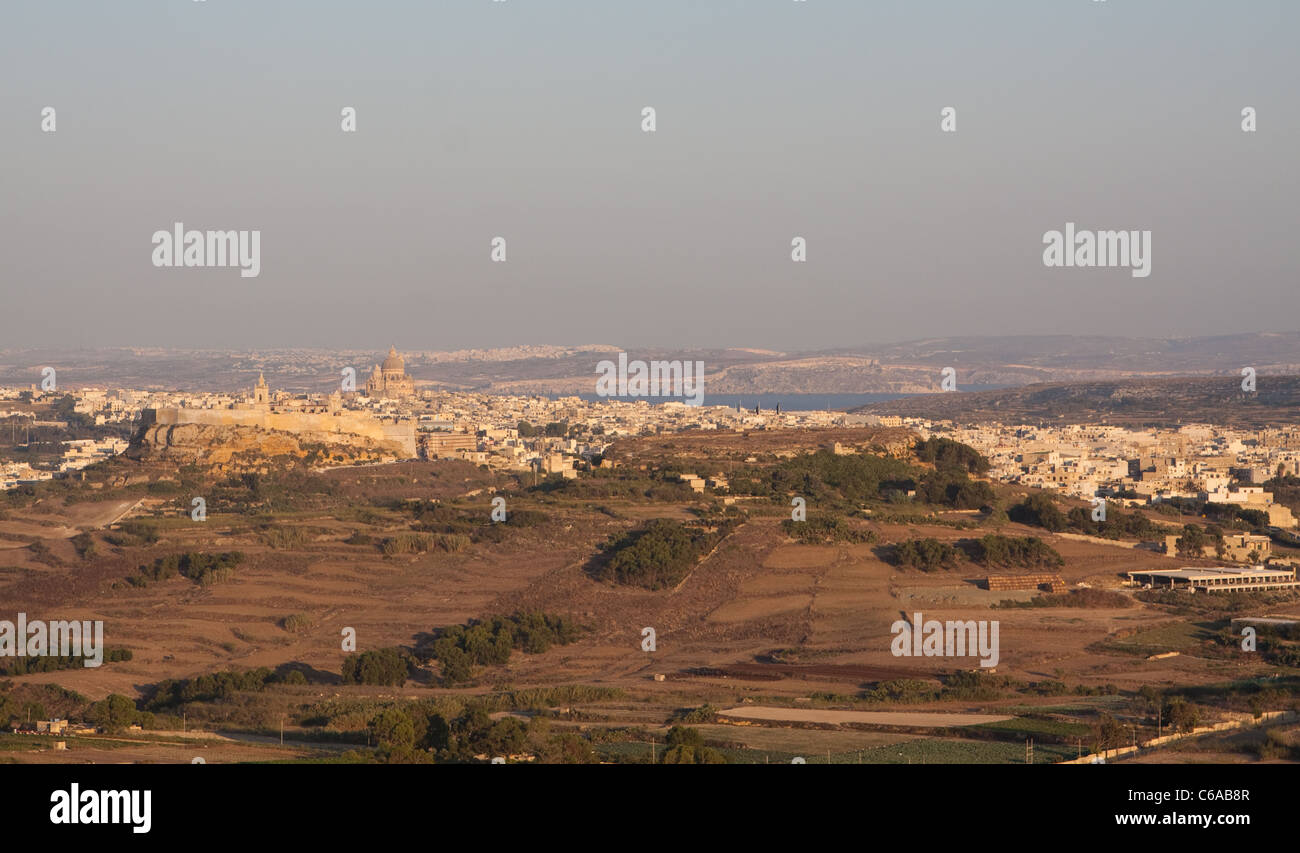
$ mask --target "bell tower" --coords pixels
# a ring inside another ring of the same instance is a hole
[[[269,389],[263,374],[259,372],[259,378],[254,390],[253,401],[254,405],[269,406]]]

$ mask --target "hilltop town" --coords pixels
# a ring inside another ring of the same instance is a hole
[[[1296,654],[1300,434],[1291,426],[1018,423],[909,416],[907,399],[855,412],[499,394],[421,386],[397,349],[325,392],[286,391],[260,368],[241,390],[204,392],[81,387],[0,389],[0,593],[23,613],[71,613],[105,622],[104,666],[86,670],[70,658],[5,662],[0,708],[17,738],[60,737],[74,760],[99,759],[103,740],[129,731],[136,760],[172,760],[189,721],[227,740],[285,722],[296,742],[280,747],[213,742],[214,760],[324,760],[342,750],[358,761],[644,761],[911,760],[1006,762],[1083,760],[1083,750],[1112,757],[1130,730],[1132,760],[1157,759],[1166,743],[1241,728],[1241,739],[1202,746],[1211,755],[1291,756]],[[943,624],[980,626],[968,645],[927,653],[919,635]],[[1261,631],[1260,651],[1237,651],[1242,627]],[[391,729],[423,721],[425,736],[395,740]],[[916,645],[896,643],[899,624],[915,626]],[[35,722],[20,719],[26,706],[46,712]]]

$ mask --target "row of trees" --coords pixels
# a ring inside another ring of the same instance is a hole
[[[471,681],[474,666],[505,665],[515,650],[530,654],[544,653],[554,645],[567,645],[580,637],[583,628],[566,617],[536,612],[517,612],[509,616],[499,616],[435,630],[431,639],[421,644],[414,654],[397,647],[382,648],[351,655],[344,659],[341,672],[343,683],[401,687],[413,673],[421,660],[437,660],[443,683],[448,686]]]
[[[429,703],[413,703],[384,709],[370,721],[370,729],[384,758],[393,763],[419,761],[466,763],[486,758],[507,757],[526,751],[532,752],[544,761],[558,763],[594,763],[597,759],[588,741],[576,734],[566,733],[547,738],[548,728],[544,718],[534,718],[527,722],[511,715],[494,721],[482,704],[473,703],[456,715],[446,715]]]
[[[388,647],[350,655],[344,659],[341,672],[343,683],[388,686],[401,686],[409,677],[416,664],[414,657],[400,648]]]
[[[153,694],[144,705],[145,711],[158,711],[176,707],[190,702],[219,700],[238,692],[254,692],[263,690],[268,683],[278,680],[274,672],[268,668],[263,667],[244,671],[230,670],[203,675],[190,679],[168,679],[157,683]]]
[[[901,567],[932,571],[954,568],[963,557],[985,566],[1028,568],[1053,567],[1063,565],[1064,561],[1059,553],[1036,537],[1011,537],[995,534],[989,534],[979,539],[962,539],[953,546],[932,538],[910,539],[895,545],[887,558],[894,564]]]
[[[143,587],[155,582],[162,581],[179,574],[201,585],[206,585],[227,580],[233,575],[234,568],[244,562],[243,552],[225,552],[219,553],[185,552],[155,559],[153,565],[140,565],[136,574],[126,579],[134,586]]]
[[[829,515],[817,515],[813,519],[805,521],[786,520],[781,523],[786,534],[805,544],[862,543],[871,543],[877,541],[877,536],[873,531],[852,526],[841,517]]]
[[[14,676],[76,668],[84,668],[87,659],[83,656],[36,655],[0,659],[0,676]],[[105,663],[128,661],[134,656],[130,649],[122,648],[111,648],[104,651],[103,659]]]
[[[509,616],[499,616],[439,630],[431,644],[422,649],[423,653],[439,662],[444,684],[455,684],[469,681],[473,674],[473,666],[505,665],[514,649],[530,654],[543,653],[554,645],[566,645],[575,641],[582,633],[581,626],[566,617],[536,612],[518,612]]]

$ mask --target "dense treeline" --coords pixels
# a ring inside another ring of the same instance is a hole
[[[1010,507],[1007,512],[1009,519],[1016,522],[1032,526],[1039,526],[1051,532],[1065,531],[1070,521],[1049,495],[1039,492],[1028,494],[1023,501]]]
[[[526,751],[546,763],[595,763],[597,759],[588,740],[574,733],[551,735],[546,718],[541,716],[526,720],[511,715],[493,721],[487,706],[478,702],[469,703],[458,713],[442,710],[431,701],[384,708],[370,722],[369,727],[384,759],[390,762],[418,762],[465,763],[499,758],[508,760]]]
[[[1163,535],[1164,529],[1139,512],[1125,513],[1113,505],[1107,504],[1104,521],[1094,520],[1092,507],[1074,507],[1067,513],[1063,512],[1052,497],[1048,493],[1036,492],[1026,496],[1024,500],[1008,509],[1008,517],[1013,521],[1027,525],[1041,527],[1052,532],[1069,531],[1111,539],[1132,538],[1155,538]]]
[[[0,658],[0,676],[15,676],[77,668],[84,668],[87,657],[72,655],[66,656],[40,655],[8,658]],[[109,648],[103,654],[103,663],[130,661],[133,656],[131,650],[124,648]]]
[[[602,559],[597,559],[592,572],[597,578],[654,590],[674,586],[685,578],[700,557],[707,553],[733,529],[735,521],[723,521],[714,530],[698,525],[689,525],[666,519],[653,519],[642,528],[628,533],[607,547]]]
[[[877,536],[873,531],[853,527],[840,517],[824,515],[819,515],[807,521],[786,520],[781,523],[786,534],[805,544],[825,544],[841,542],[852,543],[871,543],[877,541]]]
[[[995,534],[990,534],[978,539],[964,539],[952,545],[930,538],[910,539],[895,545],[886,558],[895,565],[906,568],[916,568],[926,572],[955,568],[962,557],[986,567],[1040,568],[1064,565],[1064,561],[1060,554],[1036,537],[1011,537]]]
[[[954,568],[960,559],[960,552],[952,546],[933,538],[917,538],[898,543],[891,552],[890,561],[895,565],[905,568],[915,568],[926,572]]]
[[[1054,567],[1063,565],[1064,561],[1060,554],[1036,537],[1012,537],[990,534],[976,540],[965,540],[961,545],[973,561],[985,566],[1027,568]]]
[[[917,457],[922,461],[934,464],[937,468],[944,469],[957,468],[976,475],[982,475],[987,472],[990,466],[988,460],[972,447],[948,438],[933,436],[927,439],[918,441],[914,448]]]
[[[933,449],[934,457],[944,462],[933,470],[912,465],[900,459],[867,453],[841,455],[824,450],[786,460],[769,470],[743,472],[732,478],[731,487],[734,493],[762,496],[784,501],[789,494],[802,495],[811,504],[826,508],[853,508],[872,501],[904,502],[910,499],[907,493],[915,492],[917,501],[961,509],[978,509],[993,503],[994,494],[988,482],[969,479],[966,463],[956,463],[958,456],[966,460],[967,454],[952,450]]]
[[[575,641],[582,633],[582,628],[568,618],[537,612],[518,612],[509,616],[501,616],[442,629],[436,632],[431,643],[421,647],[421,653],[439,662],[444,683],[449,685],[470,681],[473,666],[505,665],[515,650],[530,654],[544,653],[553,645],[566,645]]]
[[[280,680],[272,670],[264,667],[245,671],[230,670],[203,675],[188,679],[168,679],[158,683],[153,694],[144,705],[145,711],[158,711],[197,701],[212,701],[225,698],[237,692],[254,692],[263,690],[267,684]]]
[[[165,580],[179,574],[203,586],[228,580],[233,576],[234,569],[244,561],[244,555],[240,552],[225,552],[214,554],[195,552],[185,552],[156,559],[152,565],[140,565],[136,574],[128,577],[127,581],[133,586],[144,587],[152,583]]]
[[[667,748],[660,760],[662,764],[726,764],[727,760],[720,751],[705,745],[703,736],[698,729],[674,725],[669,731],[667,737]]]
[[[344,684],[360,684],[390,686],[401,686],[411,674],[416,662],[410,654],[399,648],[387,647],[350,655],[343,661],[341,675]]]

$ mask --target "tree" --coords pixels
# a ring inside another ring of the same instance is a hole
[[[541,750],[539,756],[545,764],[590,764],[598,762],[598,758],[588,742],[580,736],[574,733],[562,733],[549,739]]]
[[[932,463],[939,469],[958,469],[977,475],[985,473],[990,466],[988,460],[972,447],[954,440],[936,436],[933,436],[923,441],[918,441],[914,449],[919,460]]]
[[[668,733],[667,740],[668,747],[660,762],[664,764],[727,764],[725,756],[715,749],[705,746],[703,736],[698,729],[680,726],[673,726]]]
[[[118,732],[135,722],[138,713],[134,702],[127,697],[120,694],[111,694],[99,702],[93,704],[89,710],[88,717],[94,725],[101,727],[108,733]]]
[[[472,662],[470,656],[460,648],[453,646],[440,654],[438,658],[441,668],[442,679],[446,685],[452,685],[467,682],[472,678]]]
[[[1180,556],[1201,557],[1203,552],[1203,548],[1210,542],[1208,538],[1199,526],[1190,523],[1185,525],[1183,535],[1177,538],[1175,542],[1177,552]]]
[[[1049,495],[1042,493],[1034,493],[1026,496],[1025,500],[1009,509],[1008,516],[1013,521],[1043,527],[1052,532],[1058,532],[1066,529],[1068,522],[1066,514],[1062,512]]]
[[[911,539],[898,544],[893,551],[892,557],[895,564],[904,567],[915,567],[927,572],[956,566],[958,555],[955,548],[934,538],[923,538],[921,539]]]
[[[343,662],[342,675],[344,684],[364,684],[390,686],[401,686],[409,676],[411,661],[409,655],[396,648],[385,648],[348,656]]]
[[[1200,720],[1197,707],[1182,697],[1175,697],[1166,704],[1164,712],[1164,718],[1170,728],[1183,732],[1190,732],[1199,724]]]
[[[410,716],[399,708],[387,708],[371,721],[370,727],[375,736],[377,745],[400,756],[411,752],[416,742],[415,726]]]
[[[1103,750],[1115,748],[1124,745],[1126,733],[1124,727],[1111,714],[1102,714],[1096,729],[1095,741],[1098,749]]]
[[[668,733],[666,741],[669,747],[683,746],[698,747],[705,745],[703,736],[698,729],[691,727],[673,726]]]
[[[506,717],[492,723],[485,734],[479,746],[491,756],[508,756],[519,752],[523,747],[527,734],[526,725],[515,717]]]

